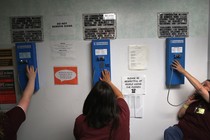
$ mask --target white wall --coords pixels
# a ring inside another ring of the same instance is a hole
[[[44,24],[44,41],[36,44],[37,46],[38,65],[40,85],[40,90],[34,95],[27,115],[27,119],[21,127],[18,133],[18,140],[74,140],[72,132],[75,118],[81,113],[84,100],[91,88],[91,68],[90,41],[84,41],[82,33],[82,14],[86,13],[117,12],[117,39],[111,41],[111,52],[112,80],[121,90],[121,77],[138,73],[146,75],[146,92],[144,104],[144,117],[141,119],[131,119],[131,123],[130,127],[131,133],[131,140],[163,140],[163,130],[170,125],[177,123],[176,114],[179,108],[173,107],[166,102],[167,90],[165,86],[165,39],[159,39],[157,36],[157,12],[189,12],[189,33],[190,37],[186,38],[186,69],[201,81],[207,79],[208,45],[208,38],[209,0],[157,0],[153,1],[135,0],[109,0],[105,1],[93,0],[58,0],[42,0],[38,1],[28,0],[9,0],[0,2],[0,29],[1,33],[0,40],[0,48],[13,46],[10,40],[10,32],[9,17],[12,16],[42,15]],[[149,55],[148,70],[132,71],[128,70],[128,46],[133,44],[144,45],[148,47]],[[79,75],[79,85],[54,85],[53,72],[53,66],[77,66]],[[49,24],[51,18],[62,15],[69,16],[72,20],[74,32],[67,37],[51,37]],[[52,59],[51,48],[53,41],[64,42],[70,42],[74,49],[73,59]],[[175,104],[182,102],[189,94],[193,89],[187,80],[186,83],[178,88],[171,90],[170,101]]]
[[[207,74],[208,74],[208,79],[210,79],[210,72],[209,72],[210,71],[210,36],[209,36],[210,35],[209,32],[210,32],[210,22],[207,23],[209,24],[208,26],[208,71]],[[210,9],[209,9],[209,13],[210,13]],[[209,14],[209,17],[210,17],[210,14]],[[210,19],[210,18],[209,18]]]

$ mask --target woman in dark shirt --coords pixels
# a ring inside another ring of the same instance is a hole
[[[105,69],[102,73],[102,77],[100,81],[96,83],[85,100],[83,108],[83,114],[79,115],[76,119],[74,129],[74,135],[76,139],[77,140],[130,140],[129,125],[129,109],[127,103],[126,103],[120,90],[111,82],[110,77],[110,73],[106,70]]]
[[[33,66],[26,66],[27,75],[28,79],[27,85],[23,92],[23,94],[17,106],[6,112],[1,112],[0,115],[0,139],[3,140],[16,140],[17,138],[17,132],[20,126],[24,121],[26,117],[25,114],[28,109],[32,95],[33,95],[35,83],[36,73],[37,70],[36,69],[35,71]]]
[[[210,140],[210,93],[209,95],[210,87],[210,81],[208,80],[207,80],[202,83],[201,83],[194,77],[190,74],[182,67],[178,61],[174,61],[172,67],[179,72],[183,74],[194,87],[196,91],[194,94],[189,97],[185,103],[180,109],[178,113],[178,116],[179,120],[178,124],[171,127],[165,130],[164,135],[164,140]]]

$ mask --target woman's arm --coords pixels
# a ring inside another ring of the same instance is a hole
[[[194,87],[201,96],[208,102],[209,102],[209,94],[207,89],[194,77],[184,69],[181,65],[178,60],[175,60],[172,65],[172,68],[183,74]]]
[[[23,92],[23,94],[18,104],[18,106],[20,106],[24,111],[25,112],[26,112],[30,103],[31,98],[34,92],[35,81],[36,75],[37,70],[36,69],[35,71],[33,66],[28,67],[30,66],[26,66],[27,75],[28,79],[27,85]]]
[[[110,76],[110,72],[106,70],[103,70],[102,73],[102,78],[100,78],[100,80],[108,83],[112,88],[117,98],[124,98],[122,93],[111,81]]]

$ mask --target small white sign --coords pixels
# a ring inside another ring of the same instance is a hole
[[[172,47],[171,50],[172,53],[182,53],[183,51],[183,47]]]
[[[145,94],[145,77],[144,75],[142,76],[128,76],[122,77],[122,93],[125,94]]]
[[[95,53],[96,57],[98,55],[107,55],[107,49],[95,49]]]
[[[106,13],[108,14],[103,14],[103,19],[106,20],[116,20],[116,14],[112,13]]]

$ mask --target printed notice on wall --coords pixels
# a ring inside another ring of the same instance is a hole
[[[0,70],[0,104],[15,104],[16,102],[16,95],[15,91],[14,78],[14,71],[12,70]]]
[[[143,75],[139,76],[128,76],[122,77],[122,92],[125,94],[145,94],[145,76]]]
[[[189,35],[189,31],[188,14],[190,13],[186,12],[161,12],[159,13],[158,14],[158,34],[159,38],[176,37],[188,37]]]
[[[50,22],[51,20],[49,27],[50,25],[50,36],[51,40],[68,40],[69,38],[73,38],[75,33],[74,26],[73,27],[74,19],[72,16],[53,16],[55,17],[51,17]]]
[[[77,67],[76,67],[70,66],[72,67],[54,67],[54,81],[55,85],[64,85],[68,84],[69,85],[73,85],[78,84],[78,76]]]
[[[51,50],[52,54],[51,52],[52,57],[57,59],[58,58],[62,58],[66,59],[66,58],[70,59],[68,58],[73,59],[75,57],[74,54],[74,48],[72,44],[73,43],[67,42],[60,42],[52,41],[50,47],[51,45]]]
[[[117,18],[115,13],[99,13],[97,14],[83,14],[83,36],[84,40],[101,39],[116,39],[116,20]]]
[[[129,107],[130,113],[130,117],[133,118],[143,118],[144,108],[143,109],[144,101],[144,95],[124,95],[125,100],[127,103]]]
[[[11,41],[14,42],[38,42],[43,41],[43,29],[42,16],[19,16],[21,17],[17,16],[19,17],[12,17],[10,18],[11,28]]]
[[[130,70],[134,70],[147,69],[148,57],[148,50],[146,46],[136,45],[129,45],[129,68]]]
[[[145,82],[146,76],[144,75],[137,75],[135,76],[128,76],[122,77],[122,92],[127,103],[130,109],[130,117],[138,118],[142,118],[143,116],[143,100],[145,93]]]

